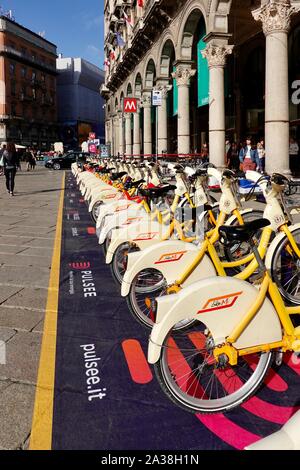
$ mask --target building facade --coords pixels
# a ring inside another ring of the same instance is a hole
[[[267,170],[289,173],[289,137],[300,138],[300,1],[280,0],[125,0],[105,0],[105,51],[107,59],[105,86],[102,91],[107,101],[106,112],[106,140],[111,144],[114,154],[138,155],[168,152],[182,155],[201,151],[202,143],[209,143],[210,161],[222,168],[225,162],[225,137],[240,142],[250,134],[254,140],[265,139]],[[139,108],[135,115],[123,114],[123,101],[126,96],[138,98]],[[163,98],[162,105],[155,111],[152,106],[151,95],[154,89],[160,90]]]
[[[104,82],[104,72],[100,69],[87,61],[80,58],[65,58],[59,57],[57,60],[58,80],[57,84],[58,102],[58,118],[60,133],[60,138],[66,148],[75,149],[79,148],[82,142],[88,140],[89,132],[94,132],[98,138],[100,138],[103,144],[105,140],[104,107],[105,103],[99,92],[101,86]]]
[[[15,143],[47,150],[57,139],[56,77],[56,46],[42,37],[4,16],[0,16],[0,142],[14,141]]]

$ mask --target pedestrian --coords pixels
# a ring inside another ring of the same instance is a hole
[[[289,154],[290,170],[292,174],[292,176],[297,176],[299,173],[299,146],[295,139],[291,137],[290,139]]]
[[[208,145],[209,144],[205,143],[202,145],[201,154],[201,161],[203,165],[209,161],[209,154]]]
[[[0,150],[0,175],[1,177],[4,173],[4,163],[3,154],[6,149],[6,144],[3,144],[1,149]]]
[[[257,151],[259,159],[259,171],[262,173],[266,172],[265,171],[265,153],[264,142],[262,139],[257,145]]]
[[[29,148],[26,148],[25,154],[24,155],[24,159],[27,164],[27,172],[30,171],[31,167],[32,156]]]
[[[254,171],[259,165],[259,159],[258,155],[257,150],[253,145],[252,142],[252,138],[248,137],[245,144],[241,149],[239,154],[239,158],[241,167],[241,170],[245,173],[247,172],[246,171],[250,170]]]
[[[15,178],[17,168],[17,164],[18,162],[16,149],[14,143],[11,142],[7,144],[7,148],[4,150],[3,154],[4,172],[6,180],[6,186],[7,190],[10,195],[10,196],[14,196]]]
[[[227,164],[228,168],[234,171],[238,171],[239,169],[239,162],[240,164],[239,155],[239,151],[237,143],[233,142],[227,153]]]
[[[36,157],[34,153],[35,152],[31,152],[31,159],[30,166],[32,170],[35,170],[36,164]]]

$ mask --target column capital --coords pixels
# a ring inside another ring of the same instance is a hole
[[[126,121],[127,120],[131,119],[132,113],[124,113],[124,117]]]
[[[233,50],[234,46],[223,45],[209,44],[208,44],[205,49],[201,51],[203,58],[206,58],[208,63],[208,67],[210,68],[215,67],[220,67],[224,68],[226,64],[226,61],[227,55],[231,55]]]
[[[155,86],[154,89],[155,90],[160,91],[162,95],[162,99],[167,99],[168,93],[168,92],[172,90],[172,85],[169,84],[168,81],[158,81]]]
[[[188,87],[190,84],[190,79],[196,74],[196,70],[184,64],[178,64],[175,71],[171,74],[173,79],[175,79],[177,83],[178,88],[179,87],[183,86],[184,87]]]
[[[152,102],[151,91],[145,91],[147,92],[143,92],[142,97],[141,106],[144,108],[150,108],[152,106]]]
[[[299,8],[292,6],[290,0],[271,0],[261,7],[251,12],[255,20],[262,22],[263,31],[266,36],[272,33],[277,32],[283,32],[288,33],[290,29],[291,23],[291,18],[293,14],[299,12]]]

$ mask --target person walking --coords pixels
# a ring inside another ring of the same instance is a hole
[[[299,172],[299,166],[300,168],[299,161],[299,146],[297,142],[294,138],[290,138],[289,155],[290,166],[290,170],[292,174],[292,176],[297,176]]]
[[[227,162],[228,168],[234,171],[238,171],[239,169],[239,151],[237,143],[233,142],[227,153]]]
[[[6,180],[6,186],[7,190],[10,195],[10,196],[14,196],[15,178],[17,167],[17,162],[18,164],[16,149],[14,143],[11,142],[7,144],[7,148],[3,153],[4,172]]]
[[[31,157],[32,159],[31,153],[29,149],[30,148],[26,148],[25,154],[24,155],[24,159],[27,164],[27,172],[30,171],[31,163]]]
[[[264,142],[262,139],[257,145],[257,151],[259,159],[259,171],[262,173],[266,172],[265,171],[265,153]]]
[[[256,170],[256,169],[259,165],[259,159],[257,150],[252,144],[252,140],[248,137],[245,144],[241,149],[239,155],[239,159],[241,164],[241,168],[244,173],[249,170]]]
[[[0,150],[0,175],[1,177],[4,173],[4,165],[3,154],[6,149],[6,144],[3,144],[1,149]]]

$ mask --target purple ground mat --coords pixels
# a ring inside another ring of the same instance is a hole
[[[109,268],[105,263],[87,207],[78,190],[72,174],[68,172],[66,176],[58,319],[55,388],[52,448],[56,450],[64,449],[93,450],[211,450],[240,449],[279,429],[299,407],[300,373],[300,362],[295,355],[287,355],[285,363],[277,371],[271,370],[264,386],[252,399],[239,408],[229,413],[216,415],[193,415],[178,408],[164,395],[151,369],[146,363],[147,347],[149,332],[135,322],[128,310],[125,300],[120,295],[120,288],[113,280]],[[126,348],[137,351],[141,359],[139,363],[130,363],[130,353],[126,360],[124,352]]]

